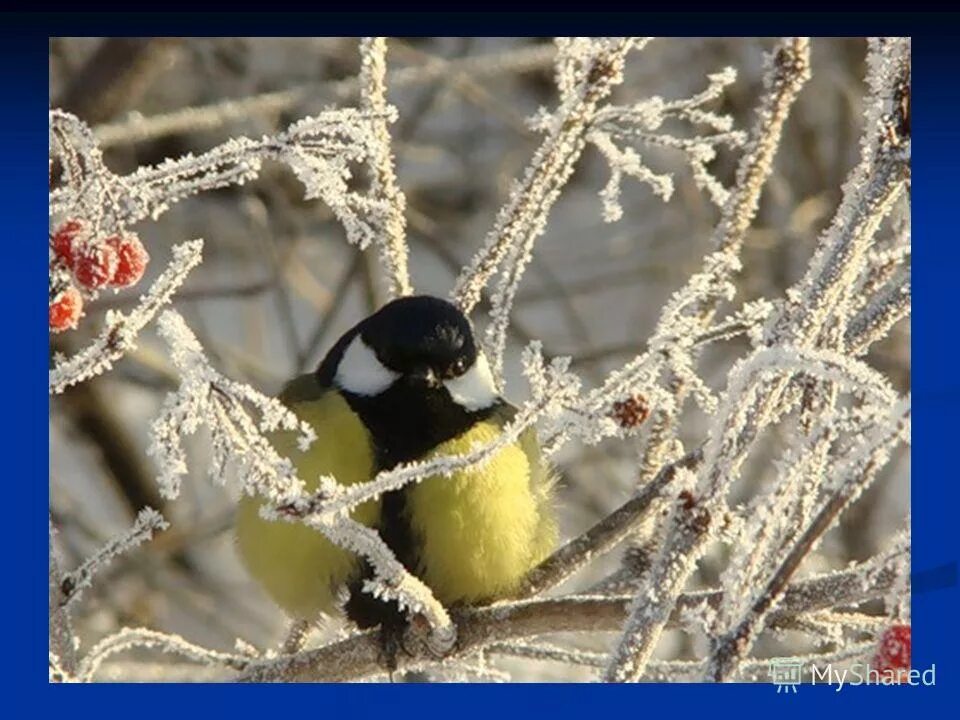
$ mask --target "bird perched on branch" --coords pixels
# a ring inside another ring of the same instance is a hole
[[[291,381],[280,396],[283,402],[315,429],[317,440],[302,453],[292,432],[276,435],[275,447],[293,461],[308,490],[315,490],[320,476],[330,475],[343,485],[361,483],[398,464],[437,456],[458,455],[496,439],[516,410],[500,396],[483,352],[476,345],[471,323],[454,305],[433,296],[414,296],[394,300],[341,336],[316,371]],[[432,476],[357,507],[352,514],[355,520],[374,528],[406,568],[425,582],[446,607],[477,605],[508,596],[517,589],[527,572],[551,552],[558,536],[551,500],[551,477],[532,430],[494,454],[487,463],[456,471],[450,477]],[[266,521],[259,516],[259,500],[241,500],[237,522],[238,549],[248,569],[278,604],[294,618],[310,620],[337,611],[339,597],[348,616],[361,628],[380,626],[383,642],[395,648],[406,622],[396,603],[382,601],[361,590],[373,572],[363,559],[332,544],[319,532],[301,524]]]

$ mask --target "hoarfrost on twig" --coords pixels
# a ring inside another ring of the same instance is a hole
[[[212,452],[209,474],[217,484],[234,478],[243,493],[263,499],[263,518],[303,524],[369,561],[374,573],[361,589],[425,619],[432,631],[426,645],[447,658],[440,664],[425,656],[399,658],[401,669],[427,669],[441,679],[510,679],[488,661],[495,653],[602,669],[604,680],[765,679],[768,661],[749,657],[760,632],[798,631],[811,637],[818,652],[798,658],[814,667],[868,655],[886,622],[909,620],[909,534],[901,533],[888,548],[860,564],[799,580],[800,565],[910,433],[910,402],[862,358],[870,346],[910,312],[909,123],[910,42],[899,37],[869,40],[868,95],[860,161],[845,183],[839,209],[821,236],[808,270],[784,296],[732,306],[741,252],[793,102],[811,73],[807,38],[781,38],[768,58],[756,121],[747,137],[733,129],[731,119],[710,109],[736,77],[731,68],[707,77],[704,90],[677,101],[654,97],[611,105],[629,51],[645,47],[650,38],[558,38],[554,68],[560,103],[530,120],[545,137],[501,209],[480,251],[461,273],[451,296],[468,314],[491,284],[491,322],[483,341],[500,384],[511,309],[533,249],[584,148],[592,143],[609,162],[612,177],[601,193],[606,221],[619,218],[620,184],[630,175],[668,198],[673,181],[645,166],[642,150],[653,147],[681,153],[721,213],[701,268],[666,302],[646,348],[588,388],[566,358],[545,358],[540,341],[529,342],[521,358],[530,393],[498,437],[458,455],[423,459],[380,472],[368,482],[346,487],[332,477],[306,478],[271,443],[271,432],[295,432],[302,450],[315,441],[314,430],[281,403],[219,372],[181,316],[168,309],[157,322],[179,382],[149,429],[163,497],[176,497],[188,465],[184,439],[205,427]],[[515,597],[489,607],[459,610],[457,626],[424,582],[406,570],[375,530],[351,519],[350,512],[362,503],[414,483],[487,462],[502,448],[535,429],[547,458],[569,442],[592,444],[645,432],[636,493],[533,570]],[[257,178],[264,160],[283,162],[302,180],[306,197],[325,201],[358,247],[375,246],[392,297],[411,293],[404,209],[388,127],[397,113],[387,102],[388,82],[417,82],[416,69],[386,70],[384,37],[360,42],[361,73],[333,87],[340,96],[359,94],[359,109],[329,109],[260,139],[234,138],[200,155],[187,155],[119,177],[107,168],[93,132],[76,117],[56,109],[50,113],[51,158],[60,161],[60,180],[50,194],[51,218],[82,218],[103,234],[159,214],[192,194]],[[185,657],[217,679],[232,671],[243,681],[352,680],[382,675],[382,656],[371,633],[359,633],[314,649],[261,654],[242,642],[232,654],[204,648],[171,633],[124,628],[80,654],[70,607],[100,567],[166,526],[159,514],[145,508],[131,527],[69,573],[63,573],[50,543],[50,681],[62,682],[129,676],[183,677],[183,666],[111,661],[119,653],[137,649]],[[201,241],[176,246],[173,260],[131,313],[109,313],[102,334],[70,359],[56,358],[48,380],[52,395],[104,371],[120,358],[200,261]],[[634,537],[641,522],[666,515],[656,544],[628,554],[622,568],[580,595],[540,597],[591,562]],[[760,436],[787,417],[797,420],[763,490],[733,508],[730,490]],[[246,114],[291,107],[304,99],[302,88],[210,108],[198,126],[213,127]],[[708,383],[698,365],[703,344],[747,334],[749,342],[727,370],[722,390]],[[689,661],[651,661],[663,629],[706,634],[710,650]],[[711,540],[733,546],[717,587],[690,592],[685,585]],[[541,637],[558,633],[620,632],[610,654],[545,643]],[[679,440],[679,420],[689,397],[710,417],[707,430],[689,452]],[[724,189],[708,171],[719,146],[744,147],[733,187]],[[496,73],[495,63],[470,59],[429,61],[422,70],[429,78],[477,67]],[[146,134],[175,131],[192,121],[189,113],[145,121]],[[537,46],[515,62],[540,67],[554,52]],[[101,127],[105,137],[124,139],[135,127]],[[856,607],[877,598],[886,603],[883,616]],[[665,129],[668,119],[693,129],[684,137]],[[361,169],[370,182],[361,189],[354,175]],[[888,215],[890,232],[877,232]]]
[[[771,347],[770,359],[781,354],[772,346],[792,346],[791,353],[814,344],[831,316],[844,310],[839,301],[857,280],[863,260],[882,218],[887,214],[908,179],[909,138],[901,135],[910,123],[896,116],[897,108],[888,113],[875,112],[878,106],[887,107],[903,84],[908,65],[909,41],[897,43],[888,57],[870,59],[872,96],[868,109],[861,161],[847,186],[841,206],[805,276],[787,295],[787,301],[768,319],[763,341]],[[607,680],[628,681],[642,676],[677,597],[718,524],[718,515],[725,509],[725,492],[737,477],[745,457],[760,431],[785,410],[781,403],[795,372],[786,371],[772,380],[757,380],[728,387],[726,404],[712,430],[696,489],[675,506],[661,550],[649,573],[650,590],[641,589],[605,676]],[[831,381],[842,382],[850,376],[868,381],[880,402],[894,402],[884,383],[876,381],[875,374],[850,360],[835,358],[836,362],[818,363],[802,370],[815,370]],[[871,54],[875,55],[884,44],[871,42]]]
[[[176,202],[203,191],[247,183],[259,175],[264,159],[286,163],[305,187],[305,199],[321,199],[341,222],[349,241],[363,249],[381,237],[385,221],[393,215],[394,203],[377,193],[365,193],[351,188],[352,166],[383,155],[380,127],[397,116],[394,107],[384,106],[376,110],[337,109],[293,122],[285,131],[258,139],[234,138],[202,154],[168,159],[154,166],[143,167],[126,176],[118,176],[105,167],[101,152],[87,126],[74,116],[56,109],[50,112],[50,140],[53,156],[61,158],[65,174],[62,185],[50,192],[50,215],[86,219],[98,236],[118,232],[145,218],[157,219]]]
[[[139,333],[154,317],[184,282],[189,271],[200,264],[203,240],[195,240],[176,246],[173,250],[173,258],[170,264],[156,280],[134,309],[126,314],[113,311],[108,312],[105,321],[105,328],[91,344],[71,357],[57,360],[49,373],[49,393],[56,394],[63,392],[66,388],[105,372],[121,357],[135,347],[135,342]]]
[[[113,655],[136,648],[154,649],[170,654],[176,654],[206,665],[221,665],[240,670],[249,664],[249,658],[211,650],[191,643],[178,635],[159,632],[142,628],[125,628],[105,638],[98,643],[87,653],[79,668],[79,680],[88,682],[92,680],[103,662]]]
[[[138,514],[132,527],[111,540],[89,557],[75,570],[64,575],[61,582],[64,597],[62,601],[68,605],[77,600],[83,591],[90,587],[94,575],[115,558],[152,539],[155,532],[167,529],[170,525],[159,513],[151,508],[144,508]]]
[[[620,203],[620,187],[624,176],[630,176],[648,185],[657,196],[666,201],[672,196],[674,187],[671,175],[657,173],[645,165],[641,156],[633,147],[619,147],[616,141],[630,142],[677,151],[688,159],[696,185],[706,191],[716,205],[721,206],[727,201],[729,193],[709,172],[706,165],[715,159],[717,147],[723,145],[734,149],[742,146],[746,137],[744,133],[732,130],[732,117],[707,111],[703,106],[719,98],[725,88],[736,80],[736,70],[727,68],[708,77],[708,88],[687,99],[667,101],[657,95],[626,106],[606,106],[597,115],[587,139],[602,153],[610,166],[611,178],[601,193],[604,220],[611,222],[621,219],[623,212]],[[679,137],[664,131],[662,125],[671,117],[709,128],[708,134],[697,134],[689,138]]]
[[[794,37],[781,39],[766,60],[767,68],[763,77],[764,91],[759,104],[756,121],[751,131],[737,169],[735,186],[723,207],[712,237],[713,254],[705,258],[703,270],[692,277],[662,312],[654,337],[666,336],[682,317],[688,325],[686,332],[696,334],[699,327],[709,323],[717,307],[730,296],[729,291],[703,293],[702,286],[724,288],[741,266],[739,256],[748,229],[757,213],[761,192],[773,169],[773,162],[785,122],[800,91],[810,76],[809,38]],[[642,459],[642,478],[649,478],[670,456],[670,449],[676,447],[676,424],[687,394],[684,378],[674,372],[666,373],[662,383],[676,395],[676,402],[669,407],[657,408],[653,415]],[[695,302],[684,304],[683,316],[677,316],[677,299],[692,296]]]
[[[452,642],[454,629],[445,611],[422,582],[406,571],[375,531],[352,520],[341,513],[300,515],[294,510],[310,500],[291,460],[281,456],[263,433],[281,429],[298,432],[302,448],[314,440],[313,429],[276,399],[265,396],[248,387],[226,379],[209,364],[198,341],[181,317],[175,311],[165,311],[159,322],[160,333],[170,347],[172,359],[180,374],[182,387],[168,395],[160,414],[151,427],[151,450],[161,468],[161,489],[166,497],[175,497],[179,493],[181,477],[188,469],[182,439],[206,425],[210,433],[212,449],[211,476],[215,482],[225,483],[227,466],[235,467],[243,493],[266,500],[260,514],[271,520],[301,521],[322,533],[335,544],[366,557],[374,571],[375,579],[364,588],[376,596],[398,601],[401,607],[425,616],[440,642]],[[338,486],[334,477],[317,478],[320,488],[332,490]],[[252,417],[244,405],[254,407],[260,415],[259,422]]]
[[[390,107],[387,103],[385,79],[386,73],[386,39],[382,37],[363,39],[360,44],[362,63],[360,78],[362,106],[375,118],[373,131],[377,141],[372,147],[371,162],[373,177],[372,195],[382,197],[386,205],[385,216],[382,221],[380,234],[376,240],[381,262],[390,284],[390,290],[393,297],[408,295],[413,292],[409,276],[404,214],[407,202],[397,183],[393,155],[387,123]]]
[[[540,121],[550,129],[523,175],[523,179],[512,188],[509,198],[498,214],[494,226],[485,239],[484,247],[461,273],[451,296],[466,314],[476,305],[485,286],[498,271],[501,275],[492,299],[491,324],[486,340],[495,377],[501,379],[505,332],[514,295],[532,252],[534,242],[545,230],[548,214],[569,179],[586,143],[586,137],[600,105],[620,82],[627,53],[634,47],[642,49],[650,39],[618,38],[595,40],[583,39],[570,43],[559,41],[558,70],[562,78],[560,106],[549,120]]]

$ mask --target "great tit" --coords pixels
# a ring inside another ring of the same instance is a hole
[[[273,440],[279,452],[292,459],[309,491],[315,489],[320,475],[331,475],[344,486],[364,482],[397,464],[436,456],[461,454],[495,439],[517,410],[498,394],[487,360],[475,341],[471,323],[453,304],[432,296],[411,296],[392,301],[345,333],[333,346],[315,372],[293,379],[279,395],[282,401],[315,429],[317,439],[302,453],[292,433],[278,433]],[[506,446],[485,464],[461,470],[449,477],[433,476],[361,505],[352,513],[355,520],[374,528],[407,569],[424,581],[446,607],[478,605],[511,595],[528,571],[553,551],[558,535],[552,500],[552,474],[540,454],[534,431],[527,431],[516,444]],[[360,591],[371,570],[361,558],[330,543],[322,534],[303,525],[261,519],[258,500],[245,499],[240,502],[236,528],[239,552],[249,571],[281,608],[294,618],[312,620],[341,608],[360,627],[394,628],[404,621],[396,606]]]

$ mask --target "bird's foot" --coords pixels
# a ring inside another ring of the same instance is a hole
[[[426,618],[422,615],[416,614],[409,619],[404,635],[403,642],[406,652],[416,655],[426,654],[436,660],[446,658],[455,647],[457,636],[455,624],[448,628],[438,629],[432,628]]]
[[[392,681],[393,673],[397,670],[400,653],[409,658],[429,657],[435,660],[440,660],[446,657],[455,649],[457,636],[455,626],[443,631],[438,631],[432,628],[424,616],[418,614],[395,622],[387,621],[380,625],[380,659],[382,664],[388,671]]]
[[[405,648],[404,639],[406,628],[406,623],[386,621],[381,624],[379,633],[380,649],[380,662],[387,670],[392,680],[398,665],[398,657],[401,651],[408,656],[414,655]]]

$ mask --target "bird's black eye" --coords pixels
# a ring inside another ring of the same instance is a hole
[[[462,357],[456,360],[448,369],[448,377],[456,377],[462,375],[467,368],[466,359]]]

